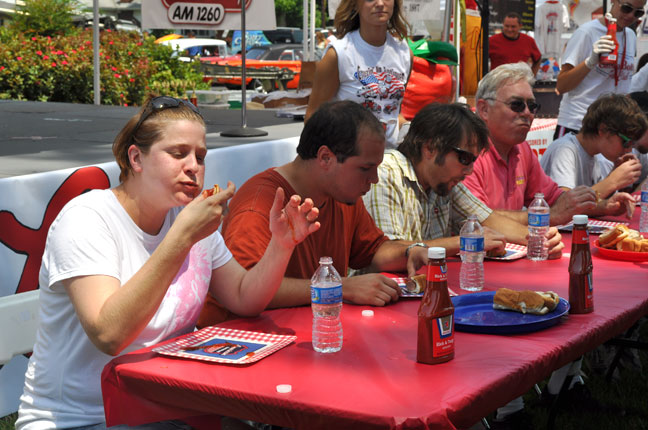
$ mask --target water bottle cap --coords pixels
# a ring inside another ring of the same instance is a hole
[[[285,394],[291,393],[292,389],[292,386],[289,384],[280,384],[276,386],[276,390],[278,393]]]
[[[534,197],[536,199],[544,199],[544,194],[542,193],[536,193]]]
[[[573,218],[573,223],[576,224],[580,225],[587,224],[588,222],[588,216],[586,215],[574,215]]]
[[[322,256],[324,257],[320,257],[319,262],[320,266],[322,264],[332,264],[333,262],[332,257],[326,256]]]
[[[446,254],[446,252],[445,248],[441,247],[431,247],[429,248],[428,249],[428,258],[434,259],[445,258]]]

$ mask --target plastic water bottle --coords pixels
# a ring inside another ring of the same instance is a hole
[[[337,352],[341,349],[343,341],[343,334],[340,314],[342,307],[342,282],[340,276],[334,267],[332,257],[321,257],[319,261],[320,266],[311,278],[311,303],[313,315],[312,338],[312,344],[315,351],[323,353]]]
[[[484,282],[483,264],[484,256],[484,239],[483,230],[475,215],[470,215],[460,231],[460,253],[462,262],[460,272],[460,288],[469,291],[482,291]]]
[[[648,232],[648,180],[645,180],[641,188],[641,212],[639,229],[642,234]]]
[[[529,236],[527,248],[527,259],[538,261],[547,260],[548,256],[548,249],[545,245],[545,235],[549,229],[550,213],[550,207],[544,199],[543,193],[536,193],[532,202],[528,210],[528,226]]]

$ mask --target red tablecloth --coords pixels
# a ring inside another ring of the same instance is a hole
[[[297,335],[297,342],[249,366],[226,365],[164,357],[143,350],[113,359],[104,369],[102,383],[108,425],[124,423],[133,425],[158,420],[208,414],[219,414],[296,428],[342,428],[360,425],[365,428],[465,428],[529,389],[556,369],[625,330],[648,311],[648,264],[603,259],[593,250],[595,312],[587,315],[570,315],[554,327],[530,334],[506,336],[455,333],[456,352],[454,360],[437,366],[416,363],[416,315],[419,299],[405,299],[383,308],[373,308],[374,317],[362,317],[361,312],[366,306],[343,305],[344,346],[339,353],[318,355],[311,347],[311,310],[307,307],[266,311],[261,317],[231,321],[221,325],[234,328]],[[568,298],[568,254],[558,261],[534,262],[525,259],[509,262],[487,262],[485,266],[485,291],[500,288],[553,290]],[[449,285],[458,292],[459,264],[457,258],[448,260]],[[292,384],[292,393],[276,393],[277,384]]]

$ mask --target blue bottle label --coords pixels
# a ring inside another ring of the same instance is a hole
[[[641,202],[644,203],[648,203],[648,191],[642,191],[641,194]]]
[[[470,252],[480,252],[484,251],[484,238],[472,238],[460,237],[460,247],[461,251]]]
[[[538,214],[528,213],[528,225],[534,227],[549,227],[550,215],[549,213],[543,214]]]
[[[311,302],[317,304],[336,304],[342,302],[342,284],[336,286],[325,288],[319,288],[311,284]]]

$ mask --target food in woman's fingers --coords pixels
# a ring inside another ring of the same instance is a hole
[[[214,188],[203,190],[203,192],[202,193],[205,198],[213,196],[215,194],[220,192],[221,190],[220,186],[217,184],[216,184],[212,187]]]

